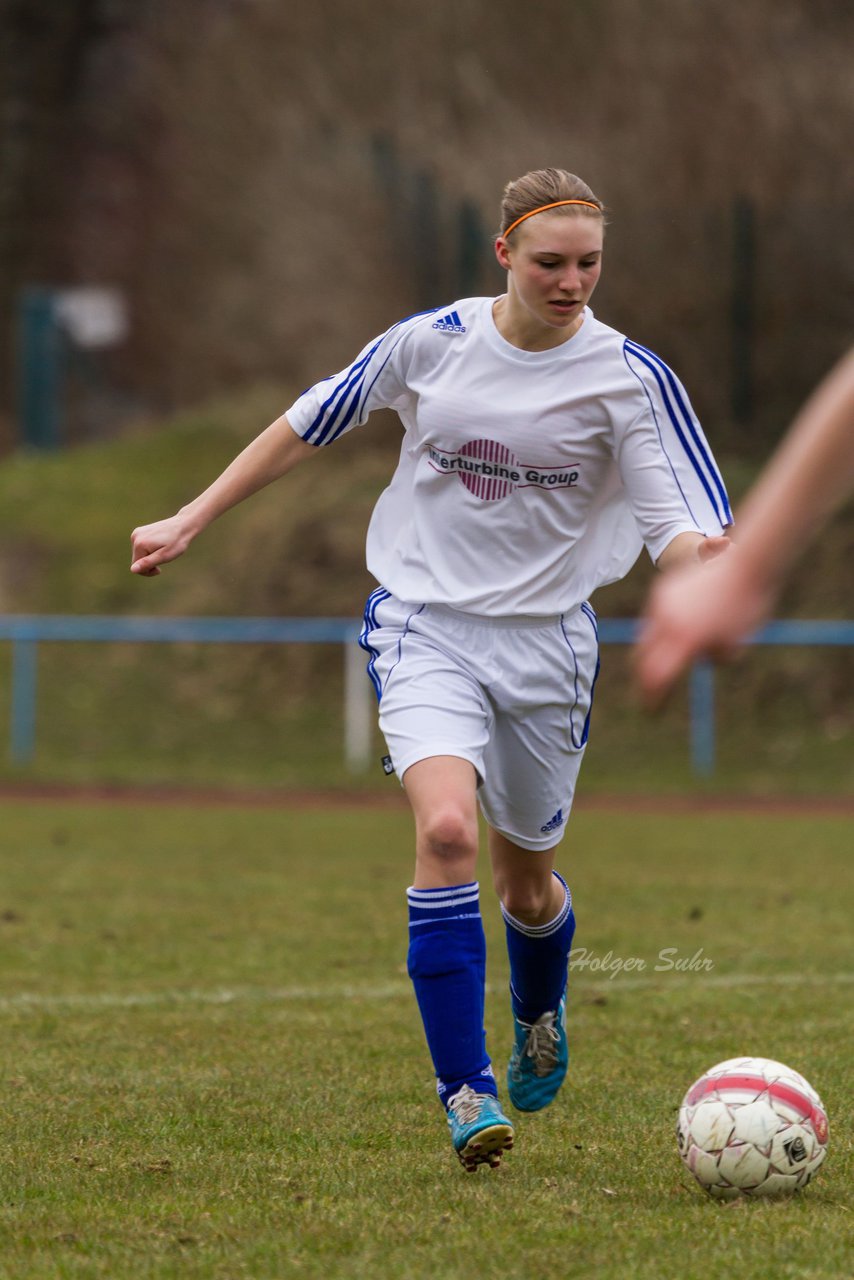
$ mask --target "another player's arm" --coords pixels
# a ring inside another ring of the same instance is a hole
[[[305,458],[319,451],[313,446],[305,443],[292,428],[286,416],[281,416],[251,442],[204,492],[169,518],[137,528],[131,534],[132,548],[131,571],[142,576],[156,576],[160,571],[159,566],[176,559],[205,528],[223,513],[290,471]]]
[[[854,487],[854,350],[850,351],[829,373],[798,414],[783,441],[739,510],[739,548],[745,569],[759,581],[761,588],[776,591],[782,576],[827,519]]]
[[[691,569],[664,577],[651,591],[635,657],[640,686],[650,706],[657,703],[686,666],[699,656],[725,657],[769,616],[783,576],[816,531],[854,486],[854,354],[852,350],[830,373],[798,415],[789,432],[739,511],[737,541],[731,554],[699,573]]]

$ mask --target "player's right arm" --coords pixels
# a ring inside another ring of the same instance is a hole
[[[135,529],[132,535],[132,573],[154,577],[163,565],[182,555],[194,538],[221,514],[275,480],[355,426],[363,424],[374,408],[402,406],[407,396],[406,382],[398,367],[401,344],[411,330],[432,313],[421,313],[398,323],[367,345],[352,364],[338,375],[325,379],[302,394],[287,412],[257,437],[201,495],[168,519]]]
[[[161,572],[159,566],[178,558],[201,532],[220,515],[293,469],[301,460],[319,452],[314,446],[303,441],[292,428],[286,416],[282,416],[252,441],[205,491],[171,517],[135,529],[131,535],[132,549],[131,572],[144,576],[155,576]]]

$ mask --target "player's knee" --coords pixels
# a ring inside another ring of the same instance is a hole
[[[476,820],[455,806],[445,806],[430,814],[422,825],[421,835],[425,851],[434,861],[451,864],[471,861],[477,857],[478,837]]]

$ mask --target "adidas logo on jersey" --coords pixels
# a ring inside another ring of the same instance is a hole
[[[466,332],[466,327],[462,324],[461,319],[455,310],[441,319],[434,322],[432,328],[454,334],[462,334]]]
[[[559,829],[563,824],[565,820],[562,813],[562,809],[558,809],[555,815],[545,824],[540,829],[541,833],[546,834]]]

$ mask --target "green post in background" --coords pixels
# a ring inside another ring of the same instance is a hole
[[[26,447],[41,450],[56,450],[61,444],[61,411],[63,350],[63,335],[58,319],[53,291],[43,287],[32,286],[24,289],[19,298],[17,355],[18,365],[18,417],[21,441]]]
[[[472,201],[462,200],[458,208],[458,246],[456,270],[458,281],[458,293],[463,297],[473,295],[479,291],[480,283],[483,272],[486,246],[489,242],[483,225],[479,208]]]
[[[752,201],[742,195],[734,200],[732,218],[733,256],[733,278],[731,308],[732,360],[732,412],[735,423],[746,424],[751,421],[754,404],[753,363],[755,336],[756,250],[755,213]]]
[[[416,304],[419,308],[425,309],[441,304],[444,289],[441,280],[442,249],[440,203],[438,184],[433,172],[425,168],[415,172],[412,179],[410,197],[410,212],[408,220],[410,250],[415,278]]]

